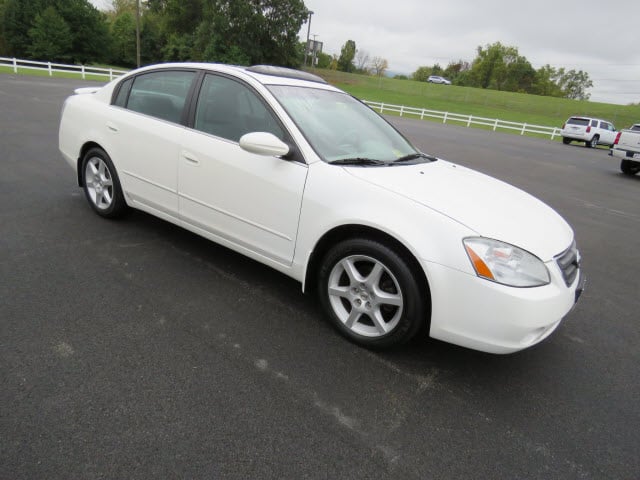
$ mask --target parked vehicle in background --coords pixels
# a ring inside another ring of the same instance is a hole
[[[576,116],[572,116],[564,124],[561,131],[562,138],[565,145],[575,141],[584,142],[586,147],[590,148],[594,148],[598,145],[613,145],[617,132],[613,124],[609,121],[588,117]]]
[[[129,73],[103,87],[78,89],[64,104],[59,128],[59,147],[92,209],[101,217],[117,217],[133,206],[248,256],[300,281],[304,290],[317,294],[329,320],[343,335],[363,346],[380,348],[405,343],[423,329],[435,338],[486,352],[511,353],[532,346],[550,335],[572,308],[583,288],[580,259],[572,229],[556,211],[519,189],[472,170],[420,152],[386,120],[358,100],[309,73],[269,66],[240,67],[201,63],[152,65]]]
[[[631,128],[620,131],[617,135],[611,153],[612,156],[621,160],[620,168],[622,172],[628,175],[634,175],[640,172],[640,124],[634,124]]]
[[[432,75],[433,76],[429,76],[427,82],[432,83],[438,84],[451,85],[451,81],[445,78],[440,76]]]

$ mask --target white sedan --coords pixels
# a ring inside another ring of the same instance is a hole
[[[554,210],[521,190],[479,173],[420,152],[379,115],[349,95],[304,72],[268,66],[245,67],[194,63],[151,66],[136,70],[100,88],[79,89],[64,103],[59,132],[59,147],[94,211],[104,217],[118,217],[130,207],[143,210],[244,254],[300,281],[304,291],[317,293],[329,320],[347,337],[362,346],[381,348],[404,343],[423,330],[438,339],[486,352],[509,353],[532,346],[551,334],[574,304],[581,290],[580,258],[571,228]]]

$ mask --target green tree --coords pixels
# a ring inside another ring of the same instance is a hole
[[[166,31],[163,20],[162,15],[149,9],[145,9],[144,14],[141,19],[141,60],[142,64],[149,64],[156,63],[162,59],[162,49],[166,42]]]
[[[45,0],[4,0],[3,17],[2,19],[4,36],[6,44],[6,54],[10,56],[21,57],[29,57],[29,52],[31,41],[29,36],[29,32],[37,15],[45,8]]]
[[[481,46],[477,47],[477,55],[472,64],[469,77],[472,84],[471,86],[483,88],[490,88],[500,84],[504,76],[504,62],[503,57],[510,53],[506,50],[510,47],[504,47],[499,41],[491,45],[487,45],[485,49]]]
[[[323,52],[319,52],[316,54],[317,62],[317,68],[326,69],[330,68],[330,67],[332,60],[332,56]]]
[[[136,52],[136,24],[134,14],[128,10],[124,10],[114,19],[111,25],[111,35],[113,39],[111,51],[112,53],[111,62],[117,65],[129,67],[133,67],[137,65]]]
[[[18,57],[31,57],[34,51],[43,52],[44,45],[32,45],[32,38],[29,33],[34,25],[38,15],[42,16],[46,8],[53,7],[67,25],[72,41],[64,55],[68,60],[85,62],[89,60],[104,59],[108,51],[109,35],[105,16],[100,12],[87,0],[3,0],[3,5],[1,21],[5,44],[3,51],[7,54]],[[42,31],[42,26],[38,26],[38,30]]]
[[[459,80],[463,80],[465,73],[470,70],[470,66],[469,62],[463,60],[459,60],[456,62],[450,62],[443,72],[444,76],[449,79],[455,84],[459,84]]]
[[[418,81],[426,82],[428,78],[432,73],[432,67],[424,66],[420,66],[412,75],[412,79]]]
[[[558,71],[553,67],[547,64],[537,70],[532,90],[534,94],[545,96],[562,97],[563,95],[562,91],[556,82],[558,75]]]
[[[5,39],[4,30],[4,20],[5,0],[0,0],[0,56],[4,56],[8,55],[7,47]]]
[[[300,65],[298,40],[297,35],[304,21],[309,14],[302,0],[211,0],[205,4],[203,20],[196,31],[193,56],[197,59],[244,64],[266,63],[284,66],[296,66]]]
[[[110,36],[106,16],[95,8],[88,0],[55,0],[55,5],[57,10],[69,26],[72,36],[72,44],[68,53],[71,60],[75,62],[86,63],[90,61],[106,60],[110,47]]]
[[[172,33],[176,33],[181,35],[188,34],[193,34],[203,18],[203,11],[204,5],[203,0],[165,0],[163,9],[166,16],[168,30]]]
[[[590,79],[588,73],[581,70],[577,71],[573,70],[566,72],[564,68],[560,68],[557,72],[557,78],[556,83],[562,92],[562,96],[565,98],[577,100],[587,100],[590,98],[590,94],[586,90],[592,87],[593,83]]]
[[[535,71],[526,58],[520,55],[516,47],[503,45],[499,42],[477,48],[477,55],[473,62],[466,80],[469,86],[510,91],[532,92],[535,79]]]
[[[53,6],[49,6],[42,13],[38,13],[34,20],[33,27],[29,29],[28,35],[30,40],[29,51],[31,57],[49,61],[55,61],[59,62],[68,60],[69,56],[69,50],[72,44],[72,36],[68,25],[62,17]]]
[[[355,66],[353,62],[355,57],[356,51],[356,45],[355,41],[351,40],[347,40],[341,49],[341,53],[338,62],[338,70],[348,72],[352,72],[355,70]]]

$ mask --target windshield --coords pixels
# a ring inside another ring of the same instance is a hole
[[[278,85],[268,87],[300,129],[319,156],[327,162],[332,162],[374,165],[384,164],[409,157],[413,159],[421,157],[415,149],[405,138],[378,115],[366,106],[346,93],[306,87],[282,86]]]

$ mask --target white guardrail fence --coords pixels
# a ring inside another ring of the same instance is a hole
[[[90,66],[60,64],[49,62],[42,62],[12,58],[0,57],[0,66],[6,66],[11,67],[16,74],[21,70],[35,70],[48,71],[49,76],[53,76],[53,72],[72,73],[79,75],[82,79],[86,79],[87,75],[94,76],[107,77],[110,81],[128,71],[124,70],[120,70],[111,68],[102,68]]]
[[[528,133],[549,136],[552,140],[556,137],[560,136],[561,129],[556,127],[551,127],[493,119],[468,115],[417,108],[375,102],[364,100],[367,105],[381,113],[398,113],[401,117],[407,115],[417,116],[421,119],[428,118],[442,119],[442,123],[455,122],[465,124],[468,128],[472,125],[480,125],[489,127],[494,131],[501,129],[517,131],[522,135]]]
[[[478,125],[490,127],[494,131],[499,129],[517,131],[520,135],[529,134],[549,135],[552,140],[560,135],[560,129],[556,127],[551,127],[486,118],[454,113],[389,104],[364,100],[367,105],[381,113],[397,113],[401,117],[407,115],[415,116],[421,119],[432,118],[442,120],[442,123],[453,122],[464,124],[468,127],[472,125]],[[0,57],[0,66],[10,66],[17,75],[19,70],[41,70],[48,71],[50,77],[54,72],[73,73],[78,74],[82,79],[86,79],[87,75],[107,77],[112,80],[128,71],[109,68],[103,68],[80,65],[70,65],[18,59],[14,58]]]

